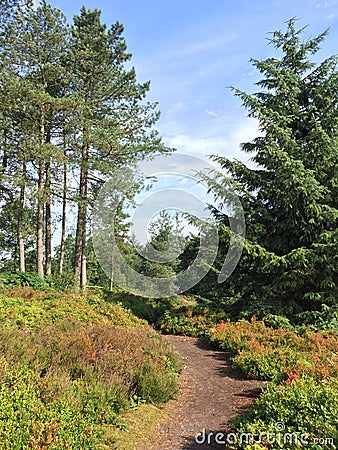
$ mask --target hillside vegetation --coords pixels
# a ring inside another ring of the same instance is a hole
[[[101,448],[114,442],[114,430],[125,426],[120,414],[140,403],[150,402],[155,404],[165,402],[176,395],[176,376],[180,369],[179,358],[165,342],[147,326],[146,322],[137,318],[121,306],[109,304],[95,294],[86,297],[72,294],[62,294],[54,291],[36,292],[31,289],[20,289],[0,295],[0,441],[2,449],[91,449]]]

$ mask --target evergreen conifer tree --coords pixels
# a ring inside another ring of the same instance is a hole
[[[338,135],[338,89],[337,56],[333,56],[316,65],[310,57],[318,52],[327,32],[303,42],[304,29],[297,29],[295,19],[290,19],[285,32],[279,31],[273,33],[270,42],[281,53],[280,57],[272,57],[265,60],[252,60],[252,64],[264,76],[257,84],[260,90],[252,95],[234,88],[235,94],[241,99],[250,117],[257,119],[262,135],[242,145],[243,150],[253,155],[252,159],[257,165],[255,169],[250,169],[242,163],[219,156],[213,157],[227,173],[207,180],[221,203],[223,202],[220,186],[224,187],[229,183],[239,196],[245,211],[248,231],[244,255],[235,272],[222,289],[230,295],[240,296],[244,302],[269,303],[274,309],[277,304],[284,307],[293,302],[304,309],[319,309],[323,303],[330,304],[336,302],[338,294],[338,261],[337,257],[338,235]]]

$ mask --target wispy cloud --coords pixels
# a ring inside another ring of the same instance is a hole
[[[213,111],[209,110],[210,109],[205,109],[205,113],[213,117],[219,117],[219,115]]]
[[[174,49],[172,48],[166,50],[162,55],[164,59],[171,59],[174,57],[175,59],[190,56],[195,57],[202,54],[210,54],[210,52],[218,51],[234,41],[235,41],[238,36],[234,32],[228,35],[223,33],[215,37],[215,33],[211,33],[212,37],[207,39],[203,39],[199,36],[195,36],[195,38],[190,34],[184,37],[185,41],[180,47]]]
[[[317,3],[316,6],[316,8],[328,8],[334,6],[338,4],[338,1],[336,0],[325,0],[327,1]]]
[[[240,144],[244,142],[250,141],[262,133],[258,130],[258,121],[251,119],[243,119],[236,124],[231,132],[224,130],[222,134],[207,136],[185,134],[181,134],[174,136],[165,138],[166,143],[170,146],[174,147],[180,152],[198,156],[206,159],[208,155],[217,154],[232,158],[238,159],[244,162],[248,162],[252,155],[248,155],[240,150]]]

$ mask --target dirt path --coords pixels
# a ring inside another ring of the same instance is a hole
[[[228,423],[229,419],[244,411],[260,393],[263,383],[242,378],[238,373],[231,368],[228,354],[214,349],[195,338],[176,336],[164,336],[168,341],[175,346],[177,350],[186,360],[186,368],[180,378],[180,394],[178,400],[172,401],[168,407],[169,413],[165,421],[159,424],[157,432],[159,439],[151,450],[166,450],[223,449],[227,447],[221,441],[226,439],[218,436],[219,443],[215,443],[215,434],[220,433],[226,433],[231,431]],[[208,444],[208,435],[211,431],[212,434]],[[198,443],[195,438],[198,434]]]

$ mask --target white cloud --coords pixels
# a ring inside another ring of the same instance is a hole
[[[326,9],[327,8],[337,5],[338,1],[336,0],[327,0],[323,2],[318,2],[320,3],[316,4],[316,8],[318,8],[322,7]]]
[[[187,134],[179,134],[175,136],[164,137],[166,144],[177,149],[177,151],[207,159],[207,156],[213,154],[217,154],[232,158],[238,159],[244,162],[248,162],[252,155],[248,155],[240,150],[240,145],[241,143],[250,141],[261,134],[259,130],[257,121],[253,119],[241,118],[239,122],[232,124],[231,131],[224,130],[222,133],[218,131],[217,135],[206,136]],[[230,128],[228,124],[228,129]]]
[[[205,109],[205,113],[211,116],[215,117],[219,117],[218,114],[213,111],[209,110],[210,109]]]
[[[173,104],[169,105],[165,112],[168,116],[177,114],[185,109],[185,106],[183,102],[182,101],[178,101]]]

